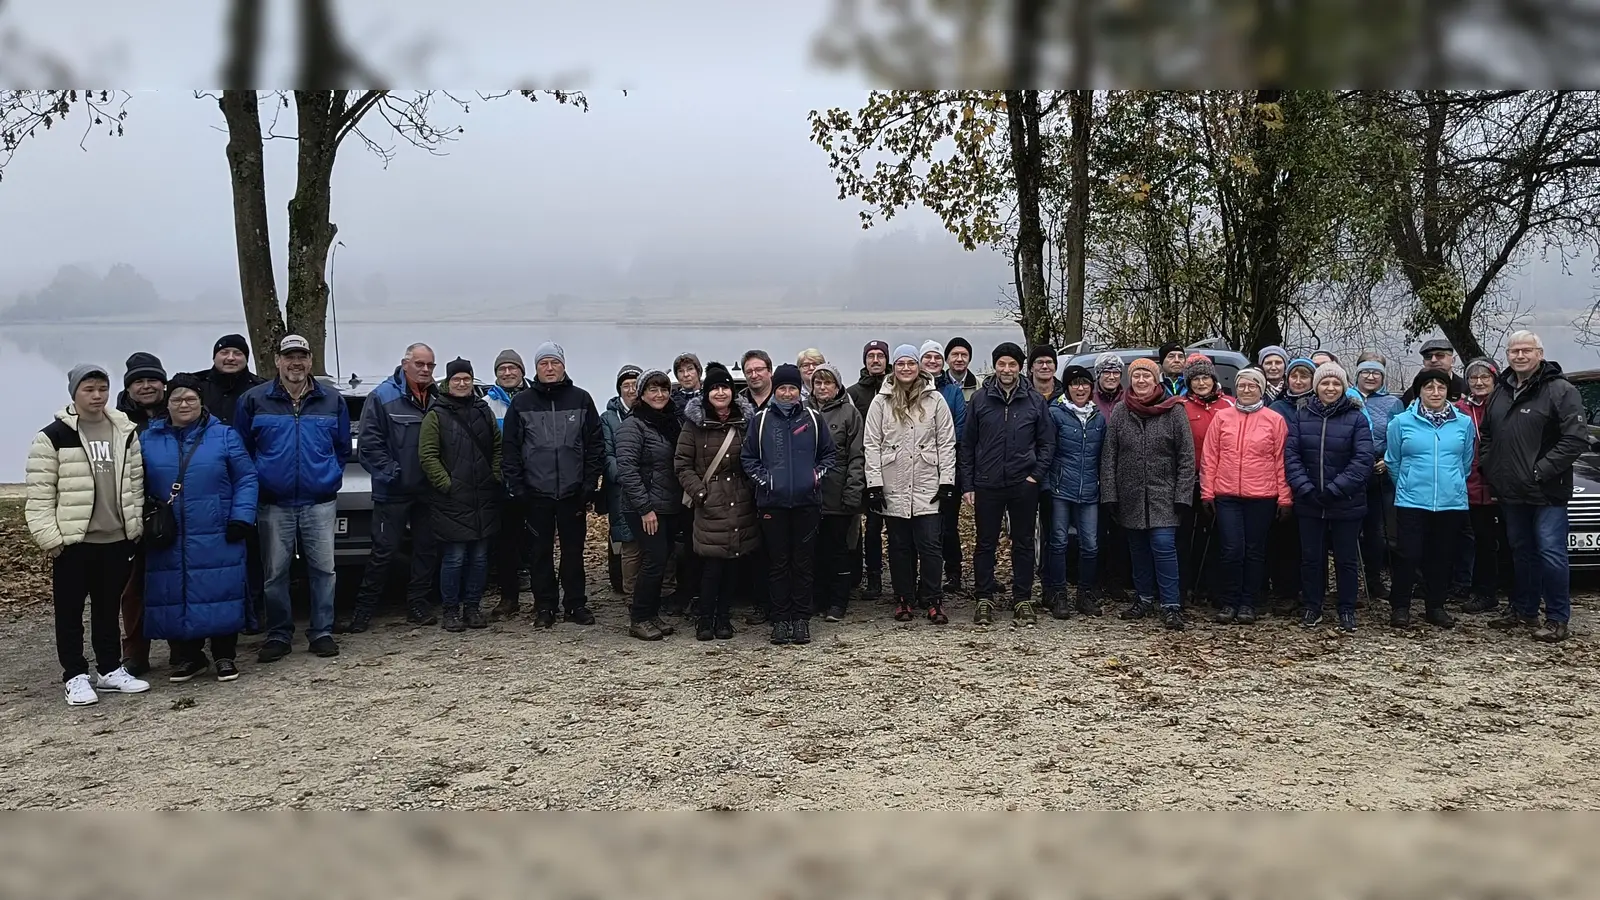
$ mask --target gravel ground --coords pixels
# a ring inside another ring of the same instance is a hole
[[[1554,648],[1489,630],[1475,617],[1451,633],[1424,627],[1397,633],[1366,612],[1358,634],[1306,633],[1277,618],[1247,629],[1196,623],[1180,635],[1114,618],[1043,620],[1036,629],[974,628],[968,601],[949,604],[952,624],[896,623],[881,604],[857,604],[846,624],[817,624],[810,648],[774,648],[747,627],[731,642],[698,643],[682,632],[657,645],[630,640],[621,603],[602,586],[592,592],[599,625],[539,631],[527,619],[461,635],[385,622],[373,633],[349,637],[339,659],[314,659],[299,641],[292,657],[267,667],[254,663],[255,639],[245,639],[238,682],[170,685],[159,667],[147,695],[106,695],[96,707],[72,709],[62,704],[48,616],[39,605],[0,621],[0,783],[5,807],[144,808],[699,808],[703,809],[1588,808],[1600,803],[1597,649],[1589,630],[1597,600],[1580,597],[1575,639]]]

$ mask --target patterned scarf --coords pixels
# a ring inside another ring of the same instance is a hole
[[[1419,402],[1417,406],[1417,412],[1423,419],[1436,428],[1442,427],[1447,422],[1454,418],[1456,414],[1455,408],[1447,403],[1439,409],[1434,410]]]
[[[1266,402],[1264,398],[1252,404],[1236,403],[1236,408],[1240,411],[1247,414],[1253,413],[1265,408]]]
[[[1094,404],[1092,398],[1089,403],[1081,407],[1072,403],[1072,402],[1064,396],[1059,401],[1079,418],[1081,422],[1087,422],[1090,417],[1096,412],[1097,408]]]

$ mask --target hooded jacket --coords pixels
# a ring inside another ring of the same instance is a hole
[[[1260,499],[1275,498],[1280,507],[1292,505],[1292,496],[1286,479],[1284,458],[1288,427],[1282,416],[1266,407],[1248,414],[1231,404],[1217,410],[1208,430],[1200,468],[1201,496],[1204,501],[1213,501],[1219,496]]]
[[[1285,447],[1285,469],[1297,515],[1330,520],[1362,519],[1366,511],[1366,487],[1375,459],[1369,424],[1359,402],[1345,394],[1329,407],[1313,393],[1308,402],[1287,419],[1288,435]]]
[[[683,489],[693,500],[694,522],[692,531],[694,552],[700,556],[724,559],[741,558],[755,551],[760,543],[758,518],[753,485],[744,471],[739,458],[748,422],[755,416],[755,409],[737,394],[726,421],[708,415],[703,400],[685,407],[685,423],[674,452],[674,470]],[[730,430],[734,436],[715,473],[708,471]]]
[[[427,388],[424,404],[419,404],[406,382],[402,366],[397,366],[392,376],[373,389],[363,406],[357,451],[358,460],[371,477],[372,500],[376,503],[410,500],[422,496],[426,489],[426,480],[417,458],[422,419],[437,398],[437,387],[431,384]]]
[[[1588,447],[1583,404],[1578,390],[1569,382],[1556,362],[1544,360],[1525,386],[1518,387],[1514,370],[1503,371],[1482,420],[1483,472],[1500,503],[1557,506],[1569,504],[1574,484],[1573,464]]]
[[[834,398],[826,403],[818,403],[814,394],[810,397],[810,405],[819,414],[828,430],[836,450],[838,464],[824,476],[822,483],[822,510],[824,515],[853,515],[861,510],[866,485],[864,451],[864,419],[844,391],[840,391]]]
[[[267,381],[247,368],[230,375],[221,372],[213,368],[190,374],[201,383],[200,395],[204,408],[223,424],[232,426],[241,398],[249,391]]]
[[[249,390],[240,402],[235,422],[236,432],[255,465],[261,503],[297,509],[334,500],[341,487],[344,469],[352,453],[351,429],[347,402],[340,393],[314,379],[297,407],[279,378]]]
[[[956,433],[950,406],[927,378],[919,382],[915,408],[908,422],[902,422],[892,409],[894,381],[886,379],[869,408],[865,424],[866,486],[883,488],[886,507],[882,516],[901,519],[940,513],[937,494],[941,486],[956,484]]]
[[[821,505],[821,480],[837,463],[837,452],[828,429],[814,410],[798,402],[788,405],[788,410],[775,401],[756,412],[749,426],[741,452],[741,464],[755,485],[756,502],[759,508],[792,508]]]
[[[1098,503],[1100,499],[1100,465],[1108,421],[1095,404],[1091,403],[1092,414],[1086,421],[1080,418],[1067,403],[1068,398],[1062,397],[1050,405],[1050,414],[1056,433],[1053,461],[1046,486],[1054,498],[1074,503]]]
[[[604,460],[603,472],[604,478],[601,492],[605,500],[609,526],[609,540],[614,543],[631,543],[637,539],[627,521],[622,494],[618,484],[618,473],[616,461],[616,440],[622,424],[630,414],[630,410],[624,405],[620,396],[613,396],[608,402],[605,412],[601,414],[601,425]]]
[[[489,402],[479,397],[460,398],[443,393],[423,419],[419,442],[419,462],[429,482],[429,514],[435,540],[448,543],[466,543],[490,537],[500,532],[501,501],[505,494],[501,480],[502,437]]]
[[[1055,456],[1055,429],[1044,397],[1019,380],[1008,399],[997,378],[989,378],[977,393],[967,411],[965,425],[958,443],[958,480],[968,490],[995,490],[1015,487],[1031,477],[1038,485],[1044,485]]]
[[[92,466],[79,432],[79,419],[73,404],[56,413],[53,421],[37,434],[31,445],[26,466],[25,516],[32,539],[46,552],[83,542],[93,514],[96,490]],[[126,540],[135,541],[142,537],[145,496],[142,448],[134,424],[122,412],[108,408],[105,413],[113,429],[112,449],[118,468],[118,488]]]
[[[864,366],[860,371],[860,376],[857,383],[847,388],[846,392],[860,414],[864,417],[886,378],[886,374],[870,375]]]
[[[228,543],[226,536],[229,521],[255,524],[258,498],[256,470],[236,432],[206,411],[198,420],[180,429],[163,418],[140,437],[146,484],[161,486],[161,500],[178,477],[181,453],[188,456],[182,487],[172,502],[178,533],[174,544],[164,549],[145,548],[144,636],[151,639],[184,640],[234,634],[246,626],[246,543]]]
[[[1469,503],[1467,482],[1473,467],[1476,430],[1470,418],[1451,405],[1447,405],[1448,417],[1437,427],[1421,415],[1419,401],[1389,421],[1385,462],[1395,486],[1395,506],[1429,511],[1466,510]]]
[[[1101,503],[1116,505],[1116,520],[1125,529],[1176,528],[1179,524],[1179,507],[1193,503],[1196,486],[1196,462],[1192,434],[1181,406],[1176,406],[1149,417],[1139,416],[1124,403],[1118,405],[1110,419],[1101,459]]]
[[[683,492],[674,470],[674,456],[678,434],[666,435],[639,414],[633,414],[621,423],[616,436],[616,455],[617,485],[626,511],[639,516],[654,512],[660,515],[671,515],[682,511],[681,496]],[[665,411],[671,423],[676,424],[676,408]],[[645,403],[642,398],[635,403]]]
[[[556,383],[538,382],[515,398],[504,422],[503,481],[512,495],[555,500],[588,496],[598,490],[606,463],[600,417],[589,394],[566,377]]]

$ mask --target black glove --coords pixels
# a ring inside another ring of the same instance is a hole
[[[231,520],[226,527],[226,542],[231,543],[239,543],[245,541],[254,530],[254,525],[238,520]]]
[[[887,504],[885,494],[883,487],[879,486],[877,487],[868,487],[865,492],[865,498],[866,508],[874,512],[881,513],[885,511]]]
[[[956,488],[953,484],[944,484],[940,486],[936,495],[936,501],[941,504],[951,501],[956,500],[958,496]]]
[[[1293,506],[1277,506],[1277,520],[1281,522],[1289,520],[1293,514]]]

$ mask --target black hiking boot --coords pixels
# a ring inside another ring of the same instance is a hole
[[[1078,612],[1085,616],[1100,617],[1103,612],[1098,590],[1091,588],[1079,588],[1076,604]]]
[[[446,608],[443,613],[442,629],[448,632],[457,633],[465,631],[466,626],[462,618],[460,610],[456,608]]]
[[[713,619],[708,616],[702,616],[697,619],[695,637],[697,641],[710,641],[715,637],[715,633],[713,625]]]
[[[1119,618],[1123,620],[1136,620],[1146,618],[1154,611],[1154,604],[1150,599],[1139,597],[1126,609],[1119,614]]]

